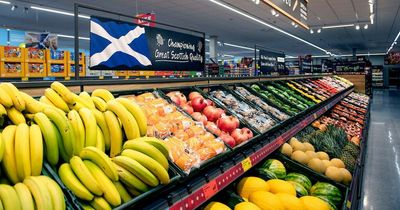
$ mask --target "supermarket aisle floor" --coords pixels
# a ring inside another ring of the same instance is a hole
[[[400,209],[399,203],[400,199],[399,189],[400,185],[400,104],[400,90],[376,90],[374,93],[373,103],[372,103],[367,153],[364,172],[363,188],[363,200],[361,206],[361,210],[389,210]]]

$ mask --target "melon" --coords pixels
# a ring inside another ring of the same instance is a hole
[[[242,202],[238,204],[234,207],[234,210],[260,210],[262,209],[253,203],[249,202]]]
[[[328,160],[329,162],[330,159],[328,154],[324,152],[320,151],[316,153],[317,157],[322,160]]]
[[[237,186],[237,191],[239,195],[243,198],[244,198],[248,199],[249,195],[253,192],[258,191],[267,191],[269,190],[269,186],[268,185],[263,179],[256,177],[246,177],[242,179],[241,179]]]
[[[347,185],[349,185],[350,184],[352,180],[352,176],[350,172],[347,169],[343,168],[338,169],[341,170],[343,177],[343,178],[342,182]]]
[[[290,157],[293,151],[293,149],[288,143],[284,143],[286,144],[283,144],[280,151],[281,151],[281,153],[285,155]]]
[[[203,209],[206,210],[230,210],[230,208],[224,204],[219,202],[211,202]]]
[[[338,168],[345,168],[345,165],[342,160],[337,158],[334,158],[330,160],[333,166],[337,167]]]
[[[329,160],[322,160],[323,163],[325,167],[326,168],[333,165],[332,164]]]
[[[326,169],[325,174],[326,176],[331,179],[337,182],[341,182],[343,179],[343,175],[342,171],[338,168],[334,166],[330,166]]]
[[[269,191],[272,193],[276,194],[277,193],[284,193],[296,196],[296,191],[293,185],[290,183],[286,181],[278,179],[270,179],[272,180],[268,180],[267,183],[269,187]]]
[[[293,137],[289,140],[289,144],[291,145],[295,142],[300,142],[297,138]]]
[[[319,173],[324,173],[326,168],[325,167],[325,166],[321,160],[317,158],[314,158],[310,160],[307,165],[309,166],[307,167],[309,167],[315,171]]]
[[[292,147],[294,151],[301,151],[305,152],[306,151],[306,147],[303,145],[304,144],[298,141],[295,141],[291,144],[290,144]]]
[[[307,176],[303,175],[304,174],[296,173],[293,172],[286,175],[288,176],[285,177],[285,181],[292,181],[301,184],[307,191],[311,188],[312,184],[310,180]]]
[[[286,174],[286,170],[284,165],[283,164],[283,163],[278,160],[274,159],[269,159],[265,161],[260,168],[263,169],[265,169],[269,171],[274,173],[275,174],[277,178],[281,179],[285,178]]]
[[[318,182],[312,186],[310,190],[310,195],[315,196],[325,201],[326,201],[335,205],[340,205],[342,200],[342,194],[339,189],[335,186],[329,183],[322,182]]]
[[[279,193],[275,195],[280,199],[280,200],[283,205],[285,210],[303,210],[304,208],[304,207],[301,201],[295,196],[287,194]]]
[[[304,147],[305,145],[306,151],[311,151],[315,152],[315,149],[313,145],[307,142],[303,143]]]
[[[314,158],[317,158],[317,154],[313,151],[306,151],[305,153],[309,158],[310,160]]]
[[[299,197],[305,196],[308,195],[308,192],[304,186],[294,181],[287,181],[293,185],[296,191],[296,195]]]
[[[319,198],[312,196],[304,196],[300,198],[300,200],[302,203],[304,207],[304,210],[329,210],[329,204],[328,204],[324,201]]]
[[[302,164],[307,164],[309,160],[309,157],[302,151],[294,151],[291,156],[291,160],[292,159]]]
[[[285,210],[283,205],[280,200],[279,197],[269,192],[265,191],[258,191],[250,194],[249,199],[249,201],[253,203],[259,207],[263,210]]]

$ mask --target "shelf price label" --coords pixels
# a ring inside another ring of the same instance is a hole
[[[215,179],[213,180],[208,183],[203,187],[203,191],[205,199],[207,200],[213,196],[218,192],[218,188],[216,180]]]
[[[252,166],[252,163],[250,157],[248,157],[241,162],[242,166],[244,172],[248,171]]]
[[[346,203],[346,206],[349,210],[351,207],[351,201],[348,200]]]
[[[316,113],[314,113],[313,116],[314,119],[318,119],[316,118],[318,117]]]

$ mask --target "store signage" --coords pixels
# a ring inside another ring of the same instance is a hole
[[[26,32],[25,35],[25,43],[27,48],[49,49],[53,50],[57,50],[58,46],[58,38],[56,34],[46,33]]]
[[[152,13],[147,13],[143,14],[139,14],[135,16],[138,18],[141,18],[139,19],[135,19],[135,23],[139,25],[153,27],[157,26],[156,25],[154,21],[156,21],[156,14]],[[148,20],[150,21],[145,21]]]
[[[385,65],[395,65],[400,64],[400,52],[392,52],[386,55],[385,56],[384,61]]]
[[[285,69],[285,55],[281,53],[277,53],[259,49],[259,63],[260,71],[265,74],[270,74],[274,72],[278,72],[286,70]]]
[[[300,73],[312,73],[312,62],[313,60],[311,55],[307,55],[303,57],[300,57],[300,61],[301,69],[302,72]]]
[[[204,71],[205,49],[205,38],[164,29],[139,26],[135,24],[108,19],[92,17],[90,27],[91,27],[90,40],[90,70],[166,70],[189,71]]]
[[[286,16],[297,24],[307,29],[309,29],[308,24],[307,26],[308,13],[307,8],[308,0],[263,0],[263,2],[270,6],[277,11]]]

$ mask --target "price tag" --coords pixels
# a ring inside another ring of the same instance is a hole
[[[251,168],[252,166],[251,160],[249,156],[248,158],[245,159],[241,162],[244,173],[245,172]]]
[[[23,81],[28,81],[30,79],[28,77],[24,77],[20,79]]]
[[[217,180],[212,180],[203,187],[203,192],[206,200],[207,200],[213,196],[218,192],[218,187],[216,181]]]
[[[346,203],[346,206],[349,210],[351,207],[351,201],[348,200]]]
[[[101,80],[105,79],[104,78],[103,74],[102,76],[99,76],[100,81]]]
[[[185,129],[189,128],[192,124],[190,121],[184,120],[186,121],[182,121],[182,125],[183,129]]]
[[[172,107],[168,106],[166,106],[162,109],[164,109],[164,113],[167,114],[168,114],[172,112],[173,112],[173,111]]]

